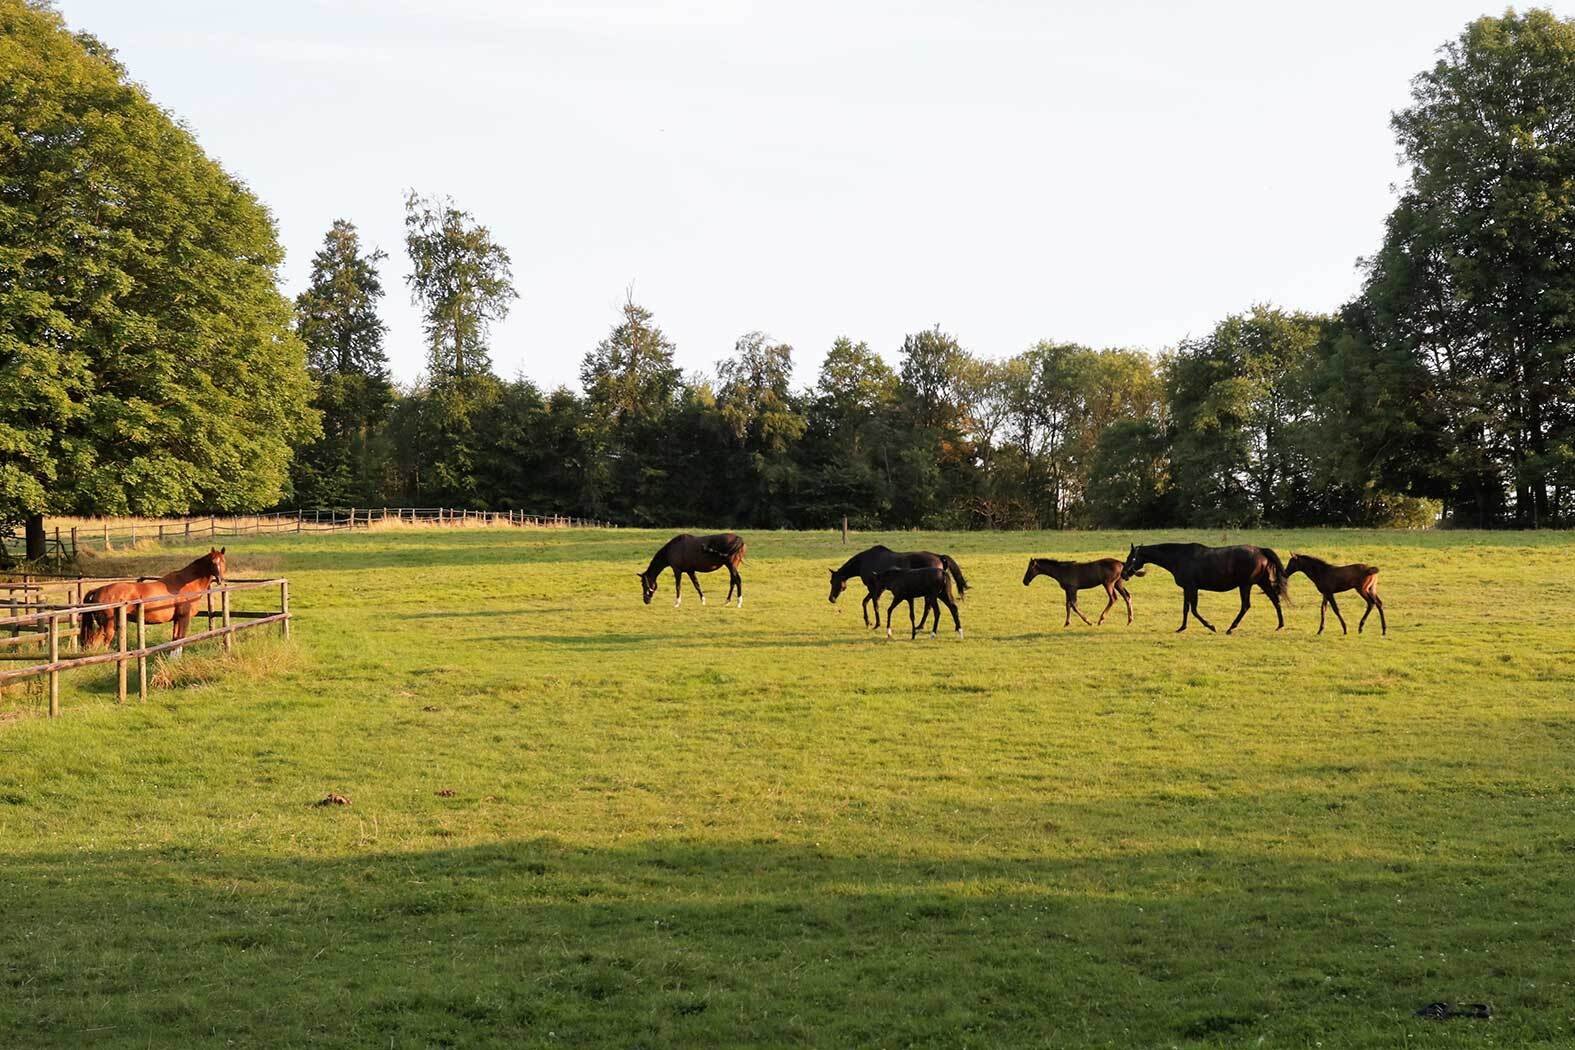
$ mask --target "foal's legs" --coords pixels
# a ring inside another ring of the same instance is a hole
[[[1107,595],[1107,605],[1100,614],[1096,625],[1102,625],[1106,615],[1113,606],[1115,602],[1115,589],[1113,584],[1106,584],[1105,588]]]
[[[1126,605],[1127,617],[1127,624],[1130,625],[1133,621],[1133,614],[1132,605],[1129,593],[1122,582],[1118,579],[1114,585],[1115,589],[1122,597]]]
[[[876,621],[874,627],[879,628],[879,609],[874,591],[868,591],[861,603],[861,611],[867,630],[871,627],[869,611],[873,604]]]
[[[1334,612],[1342,627],[1342,634],[1348,634],[1347,626],[1339,609],[1333,593],[1330,593],[1326,599],[1330,607]]]
[[[1320,635],[1324,632],[1326,617],[1326,612],[1329,601],[1329,595],[1323,595],[1320,607],[1320,625],[1317,634]]]
[[[925,601],[925,608],[920,620],[920,625],[922,629],[926,617],[934,617],[931,623],[930,638],[936,637],[939,625],[939,605],[935,596],[928,596]]]
[[[1077,606],[1077,590],[1070,588],[1065,589],[1067,605],[1069,612],[1075,612],[1086,625],[1092,626],[1092,625]],[[1069,626],[1069,614],[1068,619],[1066,626]]]
[[[695,591],[699,596],[699,600],[703,606],[706,601],[705,596],[694,571],[690,570],[687,574]]]
[[[1367,608],[1359,624],[1359,635],[1362,631],[1366,620],[1376,606],[1378,611],[1383,635],[1387,635],[1387,628],[1382,600],[1376,593],[1375,589],[1369,589],[1360,593],[1368,603]]]
[[[886,612],[886,636],[889,641],[891,637],[892,630],[890,621],[896,605],[903,599],[893,596]]]
[[[730,575],[729,597],[731,597],[736,587],[737,599],[737,607],[741,609],[742,605],[743,591],[741,575],[733,565],[727,565]]]
[[[963,630],[961,626],[957,607],[953,599],[943,593],[938,600],[944,603],[949,610],[951,614],[957,634],[959,638],[963,637]],[[938,608],[936,614],[936,624],[938,629],[939,615]]]
[[[1276,612],[1278,622],[1276,630],[1282,630],[1285,626],[1280,597],[1276,590],[1268,582],[1261,582],[1260,585]]]
[[[914,618],[914,599],[910,597],[907,601],[907,605],[910,616],[910,640],[915,640],[918,628]],[[927,615],[927,605],[926,607],[926,617]]]
[[[1227,630],[1227,634],[1232,633],[1250,608],[1251,602],[1250,593],[1251,595],[1252,584],[1240,586],[1241,607],[1235,619]]]

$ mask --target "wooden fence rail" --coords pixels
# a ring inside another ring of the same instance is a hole
[[[164,521],[112,526],[107,521],[54,527],[49,545],[52,557],[75,558],[81,549],[113,550],[116,545],[133,546],[143,542],[212,541],[250,536],[339,532],[365,528],[385,522],[440,526],[463,526],[472,525],[547,528],[616,528],[611,522],[574,516],[529,514],[522,511],[484,511],[438,507],[383,507],[375,508],[320,508],[242,516],[198,516]],[[5,537],[0,536],[0,564],[5,560]]]
[[[145,605],[171,602],[169,595],[106,603],[53,604],[30,600],[14,602],[33,611],[0,617],[0,631],[10,630],[15,637],[44,644],[48,656],[44,662],[0,671],[0,688],[14,681],[47,676],[50,718],[60,715],[60,673],[111,662],[117,663],[117,703],[126,701],[128,667],[134,660],[137,671],[139,700],[147,700],[147,658],[210,639],[221,639],[226,652],[231,650],[237,631],[278,624],[285,639],[290,636],[289,585],[287,578],[253,580],[236,580],[182,597],[182,602],[207,602],[206,611],[197,611],[194,617],[206,617],[208,629],[162,643],[148,644]],[[74,648],[76,640],[75,626],[85,614],[112,611],[116,621],[117,648],[108,652],[61,658],[61,637]],[[231,609],[231,593],[275,589],[279,597],[277,610],[241,611]],[[129,646],[128,628],[136,627],[136,648]],[[8,654],[3,659],[19,659],[24,657]],[[215,597],[220,605],[216,612],[213,606]]]

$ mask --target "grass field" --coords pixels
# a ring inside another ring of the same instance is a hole
[[[902,535],[752,534],[743,610],[719,607],[726,574],[705,578],[713,604],[640,603],[635,576],[665,532],[413,531],[258,540],[231,546],[232,575],[288,573],[297,617],[294,645],[245,636],[233,667],[197,649],[147,705],[114,706],[111,670],[68,676],[62,720],[44,720],[36,694],[0,698],[0,1046],[1272,1046],[1568,1046],[1575,1037],[1575,539],[1566,534],[1261,533],[1253,541],[1380,564],[1391,633],[1357,635],[1316,637],[1317,595],[1300,576],[1282,635],[1261,598],[1236,635],[1176,634],[1181,596],[1162,569],[1132,583],[1138,622],[1063,629],[1058,588],[1019,582],[1029,554],[1121,555],[1132,536],[1108,534]],[[860,625],[860,585],[828,607],[825,570],[875,540],[954,553],[975,586],[961,607],[968,638],[886,642]],[[1494,1020],[1429,1022],[1411,1014],[1430,1000],[1492,1002]],[[1234,595],[1204,595],[1202,611],[1222,629],[1236,609]],[[136,567],[165,569],[193,552],[141,552]],[[330,791],[353,805],[313,807]]]

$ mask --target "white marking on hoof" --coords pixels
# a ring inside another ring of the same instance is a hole
[[[678,608],[681,604],[681,598],[675,600],[674,604],[674,608]]]
[[[959,639],[963,639],[964,635],[963,629],[959,627],[956,632]]]
[[[892,635],[891,629],[888,627],[886,630],[885,635],[888,640],[891,639]]]
[[[701,604],[704,606],[706,603],[705,595],[701,595],[699,599]]]

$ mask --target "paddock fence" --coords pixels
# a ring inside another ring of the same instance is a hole
[[[278,624],[285,639],[291,637],[288,578],[238,579],[184,596],[180,601],[198,604],[192,620],[205,619],[207,629],[154,645],[147,638],[146,607],[172,604],[168,596],[99,603],[84,602],[85,594],[107,583],[126,582],[126,577],[102,578],[29,573],[19,579],[0,580],[0,640],[0,689],[22,680],[46,677],[50,718],[60,715],[60,674],[113,661],[117,666],[116,703],[127,701],[129,668],[136,667],[138,698],[147,700],[149,657],[218,638],[226,652],[233,651],[237,632]],[[115,649],[101,653],[79,654],[79,632],[83,616],[101,612],[109,613],[115,621]],[[241,610],[232,607],[231,595],[249,592],[277,594],[276,607]],[[6,667],[21,661],[22,667]]]
[[[516,510],[494,511],[439,507],[336,507],[233,516],[208,515],[116,524],[110,519],[70,519],[48,526],[50,556],[62,560],[75,559],[81,550],[109,551],[149,544],[209,542],[252,536],[303,535],[354,531],[387,524],[441,527],[616,528],[612,522],[575,516],[531,514]],[[15,545],[17,538],[0,536],[0,563],[5,562],[7,538]]]

